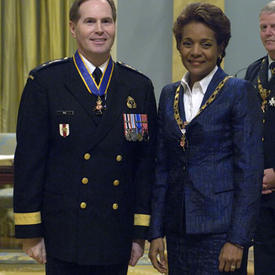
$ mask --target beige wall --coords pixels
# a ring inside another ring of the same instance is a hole
[[[176,48],[176,42],[173,36],[173,45],[172,64],[172,80],[173,82],[177,81],[181,79],[185,71],[185,70],[182,64],[178,50]],[[198,1],[186,0],[174,0],[174,22],[178,16],[185,6],[193,2],[197,2]],[[219,7],[224,10],[224,0],[203,0],[200,2],[204,2],[213,4]]]

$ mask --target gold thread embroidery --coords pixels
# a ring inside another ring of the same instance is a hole
[[[134,217],[134,225],[137,226],[149,226],[150,224],[150,215],[140,214],[135,214]]]
[[[14,213],[14,217],[15,225],[29,225],[40,224],[41,222],[41,213],[39,212],[34,212],[32,213]]]

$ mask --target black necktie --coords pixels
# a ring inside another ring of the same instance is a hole
[[[101,69],[100,71],[99,67],[96,67],[93,73],[92,74],[97,84],[101,83],[100,82],[100,81],[102,74]]]
[[[272,78],[274,78],[275,74],[275,62],[272,62],[269,66],[270,72],[271,70]]]

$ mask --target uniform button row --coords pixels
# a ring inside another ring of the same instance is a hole
[[[86,209],[87,205],[87,203],[85,202],[81,202],[80,205],[81,210],[82,209]],[[117,210],[119,207],[117,203],[113,203],[112,208],[114,209],[112,210]]]
[[[86,153],[85,152],[84,157],[85,160],[89,160],[91,158],[91,154],[90,153]],[[122,155],[118,155],[117,154],[116,159],[117,162],[121,162],[123,158]]]
[[[83,185],[84,183],[85,185],[88,184],[89,180],[87,179],[89,178],[83,177],[81,181]],[[113,186],[119,186],[120,182],[119,180],[114,180],[113,182]]]

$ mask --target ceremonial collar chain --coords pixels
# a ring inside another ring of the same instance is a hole
[[[262,99],[262,103],[261,108],[264,113],[265,111],[265,110],[267,103],[267,99],[271,92],[271,91],[272,90],[263,88],[262,83],[260,78],[260,74],[263,69],[263,67],[266,61],[266,59],[263,59],[261,65],[260,69],[260,73],[258,75],[257,82],[258,90]]]
[[[189,123],[187,121],[183,121],[180,116],[179,107],[179,99],[180,89],[181,85],[179,85],[176,91],[174,99],[174,103],[173,107],[174,111],[174,117],[182,133],[182,136],[180,140],[180,145],[185,151],[186,145],[186,139],[185,135],[186,131],[186,127]],[[222,88],[225,84],[228,79],[232,77],[233,76],[226,76],[218,85],[215,90],[205,103],[199,110],[195,117],[193,119],[199,116],[205,108],[215,100],[218,94]]]

